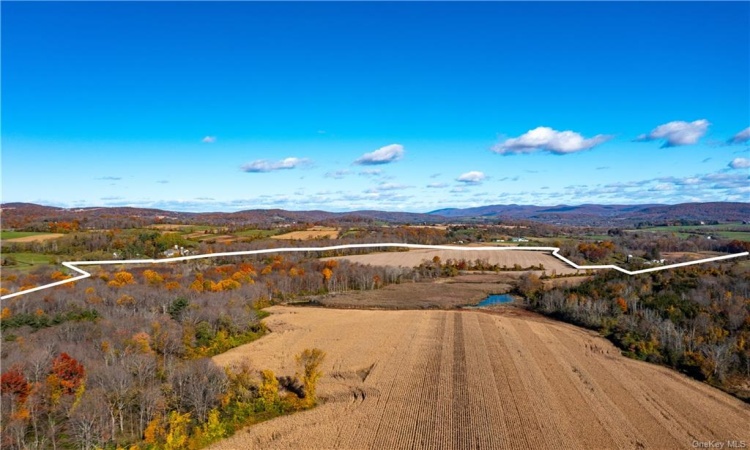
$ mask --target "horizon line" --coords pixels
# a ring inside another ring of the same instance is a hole
[[[551,251],[551,255],[578,270],[598,270],[613,269],[631,276],[645,273],[658,271],[715,261],[725,260],[750,255],[750,251],[714,257],[633,271],[627,270],[615,265],[597,265],[581,266],[560,255],[558,247],[464,247],[444,245],[435,245],[396,243],[375,243],[373,244],[347,244],[323,247],[288,247],[243,251],[213,253],[158,259],[118,260],[92,261],[70,261],[60,263],[64,266],[81,274],[79,276],[1,296],[0,301],[65,284],[91,277],[91,273],[77,267],[77,265],[105,265],[128,264],[157,264],[216,257],[249,255],[281,252],[318,251],[324,251],[355,248],[371,248],[386,247],[472,251],[506,251],[511,250],[534,251]]]
[[[218,210],[204,211],[164,209],[160,207],[125,205],[106,206],[102,205],[80,206],[59,206],[47,204],[20,201],[0,202],[0,209],[7,208],[9,204],[31,205],[52,208],[56,208],[68,211],[77,212],[76,210],[126,208],[155,210],[169,212],[195,214],[228,213],[234,213],[248,211],[265,211],[278,210],[290,212],[322,212],[336,214],[341,214],[373,211],[378,212],[413,214],[423,214],[428,215],[438,211],[451,210],[464,210],[496,206],[507,206],[540,207],[544,208],[555,207],[609,206],[675,206],[679,205],[723,203],[728,204],[750,204],[750,202],[736,201],[718,201],[701,201],[670,203],[597,203],[593,202],[574,204],[562,203],[545,205],[528,203],[489,203],[478,206],[458,207],[447,207],[421,212],[387,209],[377,209],[373,207],[365,209],[343,210],[337,211],[321,209],[288,209],[281,207],[252,207],[233,210]],[[206,203],[207,207],[212,204]]]

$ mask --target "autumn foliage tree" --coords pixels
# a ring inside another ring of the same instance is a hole
[[[317,383],[322,375],[320,367],[326,355],[322,350],[315,348],[313,349],[306,349],[296,357],[296,361],[301,371],[301,379],[305,389],[305,400],[308,406],[313,406],[316,402],[316,391]]]
[[[535,296],[543,291],[544,285],[539,276],[532,272],[528,272],[523,274],[520,278],[518,284],[518,291],[527,298],[531,298]]]
[[[114,287],[121,287],[126,285],[136,283],[132,274],[126,271],[120,271],[114,274],[114,279],[108,282],[108,285]]]
[[[5,396],[12,396],[15,400],[15,404],[23,404],[26,400],[31,390],[31,385],[17,366],[15,366],[0,376],[0,393]]]
[[[66,353],[62,353],[52,361],[52,367],[50,377],[54,377],[55,381],[64,395],[72,395],[82,386],[85,376],[85,369],[77,360],[71,357]]]
[[[143,270],[143,276],[147,283],[154,285],[158,285],[162,283],[164,279],[160,274],[153,270]]]
[[[587,259],[594,262],[600,261],[608,256],[615,248],[613,241],[605,241],[594,243],[585,242],[578,245],[578,249],[585,257]]]
[[[265,410],[269,410],[279,403],[279,383],[273,371],[269,370],[263,370],[261,373],[261,383],[259,389],[259,393]]]
[[[14,366],[0,377],[0,394],[2,394],[2,426],[0,426],[0,447],[12,449],[25,447],[25,438],[30,416],[29,409],[26,403],[32,391],[32,385],[26,378],[18,366]]]

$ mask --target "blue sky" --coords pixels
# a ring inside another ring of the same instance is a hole
[[[302,3],[2,2],[2,202],[26,201],[67,207],[124,205],[195,211],[265,208],[342,210],[373,209],[417,211],[488,204],[677,203],[691,201],[747,201],[750,197],[750,2],[494,3]]]

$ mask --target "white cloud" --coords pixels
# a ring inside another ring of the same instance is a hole
[[[736,134],[733,138],[729,140],[729,143],[734,144],[738,144],[745,143],[750,141],[750,127],[749,127],[745,129]]]
[[[210,143],[215,143],[217,139],[216,136],[205,136],[202,140],[203,143],[207,143],[212,144]]]
[[[438,183],[431,183],[427,185],[427,188],[444,188],[448,186],[448,184],[440,182],[436,182]]]
[[[332,172],[327,172],[324,176],[328,178],[341,179],[350,174],[352,174],[350,170],[345,169],[343,170],[339,170]]]
[[[401,159],[404,154],[403,146],[398,144],[392,144],[369,153],[365,154],[356,160],[354,164],[367,165],[374,165],[387,164]]]
[[[669,191],[674,190],[673,185],[666,183],[662,183],[656,185],[649,189],[649,191],[656,192],[665,191]]]
[[[302,158],[290,157],[279,161],[257,160],[242,166],[240,170],[250,173],[257,173],[288,169],[291,169],[311,163],[308,159]]]
[[[383,182],[376,186],[365,191],[365,193],[372,194],[378,194],[387,191],[393,191],[406,189],[411,188],[411,186],[395,183],[389,183]]]
[[[361,176],[372,177],[376,177],[382,175],[382,170],[380,169],[365,169],[367,170],[363,170],[358,173]]]
[[[379,190],[398,190],[407,188],[410,187],[405,185],[394,183],[381,183],[378,187]]]
[[[640,141],[665,140],[663,147],[670,147],[695,144],[707,131],[710,124],[707,120],[703,119],[691,122],[675,121],[658,126],[648,134],[641,135],[635,140]]]
[[[537,151],[547,151],[559,155],[577,152],[590,149],[611,139],[611,136],[600,134],[588,139],[584,138],[581,134],[571,131],[558,131],[548,127],[538,127],[516,138],[510,138],[493,146],[492,150],[497,153],[504,155],[514,154],[531,153]]]
[[[456,180],[457,181],[467,184],[479,184],[486,178],[485,174],[479,171],[470,171],[459,176]]]
[[[733,159],[728,165],[733,169],[739,169],[750,168],[750,159],[738,157],[738,158]]]

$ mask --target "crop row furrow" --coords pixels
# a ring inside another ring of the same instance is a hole
[[[498,395],[494,381],[494,377],[488,376],[493,370],[487,353],[486,340],[479,323],[483,315],[477,314],[464,314],[466,325],[464,329],[466,337],[468,372],[472,410],[472,433],[478,448],[497,448],[501,446],[508,446],[507,429],[497,406],[502,404],[502,400]]]
[[[639,438],[639,434],[628,418],[602,387],[593,372],[591,357],[581,357],[586,359],[580,359],[571,352],[554,331],[549,336],[549,345],[559,365],[563,367],[571,385],[579,391],[591,410],[596,416],[604,431],[615,441],[615,445],[623,448],[644,445]],[[579,342],[580,347],[584,347],[583,342]]]
[[[453,365],[452,381],[453,385],[452,425],[452,448],[457,449],[471,448],[469,435],[471,423],[469,421],[469,397],[468,386],[466,376],[466,362],[465,339],[463,321],[464,314],[459,313],[454,315]]]
[[[620,370],[607,369],[597,361],[587,361],[592,369],[602,371],[607,379],[615,379],[638,401],[642,410],[646,411],[653,417],[653,421],[661,424],[661,428],[666,431],[678,442],[690,442],[703,439],[711,440],[717,435],[726,437],[730,439],[739,439],[743,437],[732,431],[742,429],[741,421],[737,422],[734,414],[729,410],[723,419],[709,424],[704,413],[697,407],[692,399],[687,398],[678,391],[670,392],[670,385],[661,383],[656,376],[645,378],[640,375],[636,377],[623,377]],[[577,342],[562,334],[559,338],[572,351]],[[645,370],[656,372],[663,369],[646,366]],[[636,362],[623,360],[619,364],[641,364]],[[750,433],[746,433],[743,438],[750,438]],[[685,380],[690,384],[695,384],[693,380]]]
[[[383,420],[397,381],[397,377],[408,358],[407,349],[412,346],[419,327],[400,327],[395,324],[400,323],[395,316],[402,316],[401,312],[393,314],[394,322],[386,333],[370,336],[371,340],[378,337],[383,340],[379,350],[390,349],[388,357],[382,357],[372,370],[366,381],[367,385],[383,386],[380,395],[363,405],[361,412],[362,420],[355,420],[351,417],[341,418],[360,425],[351,435],[349,440],[342,440],[339,448],[376,448],[377,437],[382,433],[388,433],[387,428],[383,428]],[[387,335],[392,335],[396,339],[388,339]]]
[[[423,315],[413,324],[414,332],[408,344],[399,347],[399,364],[392,367],[389,372],[393,379],[388,397],[384,399],[379,425],[372,447],[377,449],[386,448],[403,448],[404,444],[400,442],[403,437],[404,427],[409,421],[408,412],[404,410],[404,406],[408,406],[412,401],[412,385],[414,363],[418,360],[421,349],[420,342],[423,338],[424,329],[428,326],[428,316]]]

